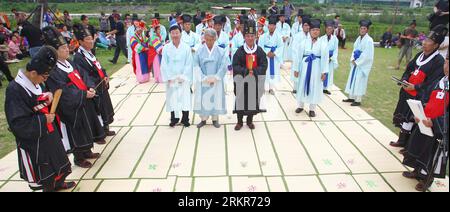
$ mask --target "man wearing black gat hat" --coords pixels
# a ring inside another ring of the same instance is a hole
[[[432,82],[428,86],[416,85],[419,88],[428,87],[422,96],[421,101],[424,105],[425,120],[421,120],[416,117],[415,122],[421,122],[427,127],[432,128],[434,136],[422,134],[420,130],[416,128],[411,135],[404,156],[403,164],[414,169],[412,172],[404,172],[403,176],[407,178],[418,180],[415,190],[425,192],[431,185],[436,177],[446,179],[446,173],[448,157],[448,145],[445,133],[445,129],[448,117],[445,113],[448,115],[449,94],[448,87],[449,89],[448,78],[449,73],[448,66],[448,55],[445,61],[442,55],[436,53],[440,43],[442,43],[449,30],[443,25],[437,25],[432,30],[430,34],[424,43],[423,49],[423,53],[420,53],[419,58],[415,63],[420,63],[422,58],[426,61],[431,58],[430,62],[424,66],[432,67],[432,76],[441,76],[432,80],[428,80],[424,83]]]
[[[57,56],[58,60],[55,69],[49,78],[46,84],[51,91],[59,89],[63,89],[57,112],[61,121],[61,131],[65,135],[62,139],[66,151],[74,154],[74,161],[75,165],[85,168],[89,168],[93,165],[86,159],[94,159],[99,157],[99,154],[92,153],[93,143],[94,141],[100,144],[106,144],[104,138],[106,137],[101,124],[97,116],[93,99],[95,96],[95,90],[92,88],[88,89],[85,82],[88,81],[88,75],[85,73],[80,73],[74,63],[68,60],[70,55],[68,46],[64,39],[57,29],[53,27],[47,27],[42,30],[44,37],[44,42],[57,50]]]
[[[243,31],[245,39],[244,45],[238,49],[233,57],[234,94],[236,95],[235,107],[233,113],[237,113],[237,123],[235,127],[236,132],[243,127],[243,117],[247,115],[247,124],[250,129],[255,129],[255,125],[253,123],[253,117],[262,111],[260,104],[261,98],[264,92],[265,75],[267,68],[267,62],[266,55],[262,48],[256,45],[256,24],[252,19],[245,22]],[[246,82],[252,82],[250,83],[244,83]],[[252,88],[249,86],[255,86]]]
[[[49,192],[72,188],[76,185],[74,182],[65,182],[66,177],[71,173],[71,165],[65,151],[58,128],[57,122],[55,118],[55,114],[50,114],[50,106],[53,100],[53,95],[46,90],[44,83],[48,78],[56,64],[57,58],[56,50],[52,47],[44,46],[39,51],[26,66],[26,70],[20,70],[15,80],[11,82],[6,90],[5,101],[5,110],[6,118],[9,128],[16,138],[18,157],[20,177],[28,182],[29,186],[32,190],[38,190],[43,189],[44,192]]]
[[[443,57],[439,53],[438,48],[445,38],[445,33],[448,31],[446,27],[442,25],[438,25],[433,30],[428,37],[423,43],[423,51],[417,54],[408,64],[401,80],[407,83],[400,88],[400,89],[398,102],[393,117],[393,122],[395,126],[401,129],[399,139],[395,142],[391,142],[390,145],[396,147],[406,147],[410,139],[409,138],[413,130],[414,122],[414,117],[411,116],[412,114],[407,102],[408,99],[422,100],[423,102],[427,102],[427,99],[423,99],[423,97],[429,97],[433,86],[434,86],[435,81],[441,79],[443,75],[442,69],[444,61]]]
[[[115,132],[109,130],[109,126],[114,120],[114,112],[110,96],[108,91],[109,89],[109,78],[106,72],[102,67],[100,63],[91,51],[94,45],[94,41],[91,35],[83,28],[76,25],[74,27],[74,33],[76,37],[80,44],[78,51],[74,55],[74,62],[80,72],[88,75],[88,80],[86,81],[88,89],[93,88],[98,96],[94,99],[96,106],[97,113],[102,120],[101,121],[103,125],[104,130],[107,136],[111,136],[115,135]]]
[[[362,97],[366,94],[369,75],[371,71],[374,57],[374,49],[373,40],[368,33],[369,29],[372,24],[371,20],[361,20],[360,23],[359,37],[357,39],[354,44],[354,49],[351,58],[351,68],[345,92],[349,95],[348,99],[343,100],[343,102],[351,103],[351,106],[361,106]]]

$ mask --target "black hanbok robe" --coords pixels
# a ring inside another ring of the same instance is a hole
[[[449,143],[443,143],[443,151],[437,151],[439,146],[438,141],[443,139],[444,119],[444,114],[446,110],[448,114],[449,93],[447,89],[446,94],[446,102],[444,105],[444,91],[443,80],[441,80],[433,90],[430,95],[427,103],[424,107],[424,111],[427,117],[433,121],[433,126],[432,128],[434,137],[422,134],[417,126],[411,136],[405,157],[403,161],[403,164],[415,169],[418,173],[419,178],[424,179],[424,181],[433,168],[433,160],[438,159],[438,163],[433,173],[433,177],[442,178],[446,178],[446,170],[448,159],[448,153]],[[448,128],[448,119],[446,123]],[[444,108],[446,104],[447,108]]]
[[[51,74],[46,83],[50,90],[53,92],[58,89],[62,89],[62,93],[57,112],[61,120],[61,130],[63,137],[63,142],[67,152],[85,152],[92,148],[95,139],[101,139],[105,137],[105,134],[95,109],[95,102],[91,99],[87,99],[87,87],[83,78],[87,78],[87,76],[83,76],[70,61],[66,61],[66,64],[59,61],[55,69]]]
[[[399,98],[395,111],[393,115],[393,123],[399,128],[403,122],[414,122],[414,118],[412,113],[407,102],[410,99],[421,100],[426,103],[436,82],[440,80],[443,76],[443,70],[444,58],[436,51],[427,57],[423,56],[423,60],[419,61],[418,62],[418,58],[422,56],[422,52],[418,53],[409,63],[402,77],[402,81],[405,80],[410,83],[415,85],[415,91],[407,91],[402,88],[400,89]],[[430,58],[428,57],[433,57],[427,62],[425,61]],[[425,64],[420,64],[420,62],[426,62]]]
[[[114,121],[114,111],[109,92],[109,83],[105,83],[104,78],[108,77],[106,72],[101,66],[99,62],[96,57],[80,47],[78,51],[74,54],[74,62],[78,69],[80,73],[87,74],[88,78],[87,79],[86,84],[88,88],[95,88],[98,96],[94,99],[96,106],[97,111],[101,114],[101,116],[103,123],[102,123],[105,129]]]
[[[60,132],[58,130],[57,119],[52,123],[47,123],[45,115],[49,113],[50,107],[45,104],[47,98],[42,93],[42,88],[39,86],[34,86],[20,70],[16,80],[11,82],[6,90],[5,107],[5,112],[7,121],[9,128],[16,138],[20,177],[28,182],[31,187],[38,187],[41,185],[51,185],[55,182],[55,178],[60,178],[71,173],[71,163],[70,163],[61,140]]]
[[[268,64],[267,61],[266,55],[262,48],[258,46],[256,52],[246,52],[244,46],[241,46],[236,52],[233,57],[233,61],[232,66],[233,66],[234,88],[234,93],[236,97],[235,107],[233,112],[242,115],[255,115],[261,112],[265,112],[265,110],[260,108],[260,102],[263,95],[265,91],[265,77]],[[254,57],[253,62],[253,71],[251,74],[249,71],[247,62],[249,61],[249,57]],[[253,88],[249,88],[249,84],[251,86],[257,86]],[[252,84],[246,83],[252,81]],[[253,98],[255,99],[248,99]]]

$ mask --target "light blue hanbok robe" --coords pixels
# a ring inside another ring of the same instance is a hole
[[[195,33],[199,35],[201,37],[202,37],[204,32],[203,30],[208,28],[208,26],[205,22],[205,24],[201,23],[197,25],[195,31]]]
[[[164,48],[162,56],[161,67],[160,66],[163,81],[166,85],[166,111],[169,112],[175,111],[175,117],[178,118],[181,111],[190,111],[192,107],[191,93],[190,89],[193,81],[192,59],[191,48],[181,41],[177,49],[170,41]],[[183,79],[185,81],[181,83],[179,79]],[[169,83],[170,79],[173,83]]]
[[[196,50],[201,47],[201,43],[200,36],[192,31],[191,30],[189,34],[185,31],[183,31],[181,37],[181,41],[187,44],[192,49]]]
[[[330,60],[329,65],[329,72],[328,72],[326,80],[324,82],[324,89],[326,90],[330,88],[334,85],[334,71],[337,70],[339,64],[338,63],[338,46],[339,42],[336,36],[332,34],[330,40],[328,40],[328,36],[324,34],[321,39],[323,39],[325,43],[326,41],[328,47]]]
[[[282,39],[282,35],[276,30],[271,36],[269,31],[262,35],[259,39],[258,45],[263,49],[266,54],[272,51],[275,53],[275,57],[271,58],[267,57],[268,65],[266,73],[266,83],[274,84],[275,83],[279,83],[281,79],[280,70],[283,63],[283,53],[284,47]]]
[[[350,61],[355,59],[356,67],[351,63],[351,67],[349,76],[345,92],[352,97],[357,97],[364,96],[366,93],[369,75],[371,71],[372,66],[374,57],[374,47],[373,40],[367,33],[361,40],[361,36],[358,37],[354,44],[354,49]]]
[[[130,25],[132,26],[128,27],[126,34],[126,40],[128,55],[128,60],[129,64],[131,62],[132,54],[131,43],[131,39],[135,34],[135,27],[134,25]]]
[[[223,30],[228,34],[230,34],[232,32],[232,28],[231,21],[226,15],[226,22],[223,27]]]
[[[226,52],[224,53],[228,56],[227,59],[227,66],[231,65],[231,60],[229,56],[230,52],[230,38],[229,34],[225,32],[222,30],[215,44],[220,48],[221,48]]]
[[[242,32],[240,32],[233,36],[233,37],[231,41],[231,57],[233,57],[235,53],[240,47],[244,45],[245,40],[243,35]]]
[[[303,24],[298,22],[297,20],[292,26],[291,30],[291,34],[292,38],[295,34],[302,32],[303,32]]]
[[[301,103],[314,104],[314,105],[318,104],[322,101],[323,95],[323,87],[322,74],[328,73],[329,69],[328,67],[329,63],[329,53],[327,45],[328,44],[319,38],[313,46],[312,38],[308,38],[300,44],[298,49],[294,49],[293,54],[293,62],[292,69],[299,72],[299,75],[297,83],[297,102]]]
[[[291,32],[291,27],[288,25],[290,24],[278,22],[276,25],[276,31],[282,35],[282,37],[288,37],[284,43],[283,41],[283,60],[291,60],[291,54],[290,56],[288,52],[290,52],[289,47]]]
[[[309,32],[305,34],[306,33],[302,30],[300,33],[296,33],[296,34],[292,36],[291,48],[290,49],[290,54],[292,58],[292,62],[294,60],[293,57],[293,52],[294,50],[298,50],[299,47],[300,49],[300,44],[305,40],[308,38],[310,38],[310,36]],[[295,84],[298,80],[294,75],[294,69],[291,68],[291,81]],[[294,89],[296,89],[295,87]]]
[[[224,85],[224,78],[227,71],[226,58],[227,56],[224,50],[215,45],[210,53],[209,49],[205,43],[199,48],[194,57],[195,76],[194,79],[195,86],[194,105],[194,112],[202,116],[209,116],[226,114],[225,90]],[[203,82],[209,77],[213,77],[217,79],[217,83],[212,86]]]
[[[161,24],[160,25],[160,32],[163,44],[164,43],[165,43],[168,33],[165,26]],[[154,33],[154,29],[152,27],[150,30],[150,34],[151,36],[149,37],[153,37]]]

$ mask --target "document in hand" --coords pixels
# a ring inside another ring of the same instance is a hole
[[[415,100],[409,99],[411,100],[407,100],[407,102],[413,113],[415,117],[419,118],[421,120],[426,120],[427,118],[425,115],[424,109],[421,101]],[[419,124],[418,122],[419,128],[422,134],[430,136],[431,137],[435,137],[431,128],[425,126],[422,121]]]

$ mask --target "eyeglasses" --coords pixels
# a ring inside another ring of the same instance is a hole
[[[49,77],[49,73],[45,73],[41,75],[40,75],[43,79],[47,79]]]

